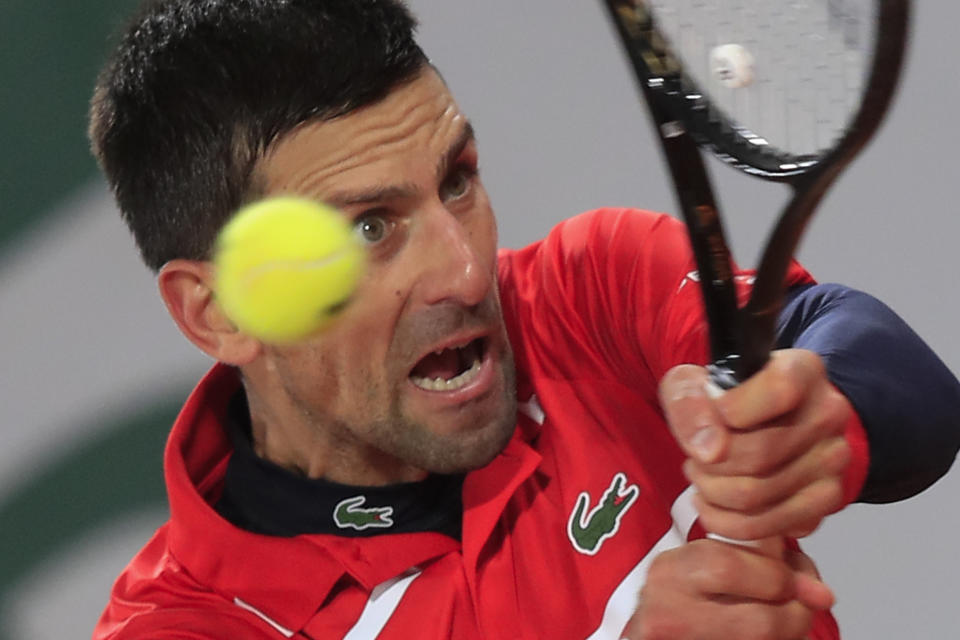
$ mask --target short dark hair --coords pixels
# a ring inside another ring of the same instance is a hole
[[[416,76],[428,61],[412,37],[417,23],[401,0],[153,0],[145,3],[127,28],[98,79],[91,105],[89,130],[93,151],[109,182],[146,265],[156,271],[173,258],[206,259],[218,231],[234,211],[259,193],[254,167],[272,142],[307,121],[333,118],[379,100],[396,87]]]

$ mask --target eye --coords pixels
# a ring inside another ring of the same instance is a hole
[[[371,212],[361,216],[354,222],[354,231],[359,239],[366,245],[376,245],[383,241],[390,233],[394,225],[385,215]]]
[[[474,178],[477,174],[476,167],[460,166],[454,169],[447,177],[441,185],[439,193],[443,201],[456,200],[463,197],[469,193]]]

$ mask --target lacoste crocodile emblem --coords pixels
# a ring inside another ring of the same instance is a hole
[[[393,507],[361,508],[366,499],[363,495],[345,499],[337,504],[334,511],[334,520],[337,526],[344,529],[349,528],[360,530],[371,528],[388,528],[394,525],[392,518]]]
[[[575,549],[585,555],[596,555],[605,540],[615,535],[619,529],[621,518],[635,501],[641,491],[635,483],[626,487],[627,479],[625,473],[619,472],[614,477],[609,487],[604,493],[598,504],[587,512],[591,501],[590,493],[580,492],[575,507],[571,513],[568,525],[568,536]]]

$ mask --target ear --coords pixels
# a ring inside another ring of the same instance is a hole
[[[158,287],[169,313],[183,334],[195,345],[216,360],[237,366],[247,365],[257,358],[263,350],[259,341],[240,331],[229,321],[215,301],[213,290],[213,270],[209,262],[176,259],[165,264],[158,274]]]

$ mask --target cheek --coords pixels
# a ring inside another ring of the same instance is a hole
[[[295,358],[288,358],[283,364],[284,384],[301,408],[317,419],[335,418],[340,421],[357,422],[357,408],[369,405],[368,396],[371,388],[377,388],[370,382],[377,374],[371,367],[370,354],[364,354],[358,342],[336,332],[330,332],[318,337],[309,347],[300,351]]]
[[[315,338],[308,342],[291,348],[278,351],[275,366],[276,373],[286,392],[299,407],[312,415],[324,410],[342,394],[341,385],[343,381],[341,374],[342,364],[322,347]]]
[[[318,348],[323,354],[323,359],[335,365],[342,379],[341,385],[346,392],[359,387],[378,386],[387,372],[385,368],[391,339],[401,303],[387,277],[374,269],[369,273],[354,299],[334,325],[326,332],[318,337]]]
[[[327,359],[337,364],[341,377],[349,380],[360,375],[369,375],[374,363],[377,359],[375,355],[380,348],[379,341],[383,332],[381,328],[374,325],[376,313],[368,313],[363,317],[352,321],[348,329],[325,336],[327,344],[324,349]]]

